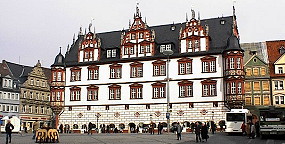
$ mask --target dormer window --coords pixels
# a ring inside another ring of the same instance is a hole
[[[116,49],[111,49],[113,50],[107,50],[107,58],[116,57]]]
[[[279,49],[279,53],[282,54],[284,54],[285,53],[285,49],[284,46],[281,46]]]
[[[283,67],[278,67],[278,72],[279,74],[283,74]]]
[[[160,53],[164,53],[162,52],[166,50],[171,50],[171,44],[168,44],[164,45],[160,45]]]

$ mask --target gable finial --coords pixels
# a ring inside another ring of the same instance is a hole
[[[192,19],[195,19],[195,12],[192,8],[191,10],[192,15]]]
[[[129,18],[129,29],[131,26],[131,22]]]
[[[139,7],[138,9],[139,2],[137,2],[136,7],[136,15],[134,16],[139,17],[140,17]]]
[[[147,21],[145,16],[145,24],[147,24]]]
[[[198,10],[198,22],[199,26],[201,21],[200,20],[200,12]]]
[[[83,35],[82,30],[82,26],[80,26],[80,30],[79,31],[78,36]]]
[[[60,52],[59,52],[61,55],[61,46],[60,48]]]
[[[186,22],[188,22],[188,15],[186,11]]]
[[[70,45],[68,43],[67,48],[66,54],[67,53],[69,53],[69,49]]]
[[[74,32],[73,39],[73,45],[75,42],[75,34]]]
[[[239,35],[237,25],[236,17],[235,10],[235,6],[234,5],[235,1],[233,1],[233,20],[232,29],[233,35],[237,37],[239,40]]]

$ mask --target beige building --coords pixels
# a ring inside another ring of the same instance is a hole
[[[50,123],[52,112],[50,106],[50,94],[49,77],[50,73],[50,69],[45,68],[41,67],[41,65],[39,61],[38,62],[34,67],[25,66],[12,63],[8,63],[8,65],[14,76],[17,77],[21,84],[20,105],[19,112],[19,118],[21,119],[23,127],[27,127],[27,131],[28,130],[32,129],[32,123],[37,120],[41,122],[41,124],[47,123],[48,124]]]

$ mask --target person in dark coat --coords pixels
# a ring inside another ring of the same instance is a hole
[[[5,125],[6,137],[6,144],[8,144],[8,137],[9,139],[9,143],[11,143],[11,137],[12,131],[14,128],[14,126],[12,125],[10,120],[8,120],[6,126]]]
[[[60,124],[59,129],[61,134],[62,132],[63,134],[63,124]]]
[[[256,134],[257,137],[260,137],[260,127],[259,122],[258,120],[255,124]]]
[[[162,130],[162,126],[163,127],[161,123],[159,121],[158,128],[158,135],[160,135]]]
[[[201,132],[202,139],[203,143],[205,138],[206,142],[208,138],[208,129],[207,125],[203,123],[202,125]]]
[[[178,121],[177,128],[177,140],[181,140],[181,133],[183,128],[182,127]]]
[[[211,128],[212,134],[214,134],[216,130],[216,125],[213,120],[212,122],[211,120]]]
[[[193,122],[190,124],[191,128],[191,131],[193,134],[194,130],[195,124]]]
[[[88,126],[88,135],[91,134],[92,136],[92,129],[93,125],[90,121],[89,123]]]
[[[201,135],[200,137],[201,133],[201,126],[197,121],[195,124],[194,130],[195,129],[196,138],[196,142],[198,142],[198,138],[201,143]]]

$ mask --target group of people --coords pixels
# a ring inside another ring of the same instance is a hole
[[[253,138],[258,137],[260,136],[260,129],[259,122],[256,122],[254,123],[249,120],[246,124],[244,121],[241,127],[243,135],[247,135],[248,137],[249,138],[255,139]]]
[[[196,142],[201,142],[201,139],[204,143],[204,139],[206,142],[209,137],[208,132],[208,127],[206,122],[204,123],[202,123],[196,122],[194,128],[195,133],[196,137]],[[214,133],[213,129],[212,132]]]

